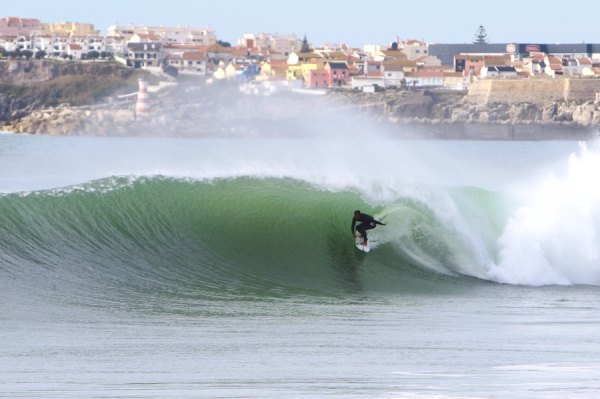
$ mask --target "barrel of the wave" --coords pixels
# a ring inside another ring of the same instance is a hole
[[[142,78],[138,79],[139,87],[135,111],[136,118],[143,118],[149,116],[150,112],[150,104],[148,90],[148,85],[146,81]]]

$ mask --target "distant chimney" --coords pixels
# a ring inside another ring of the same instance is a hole
[[[136,105],[135,110],[136,117],[145,117],[149,116],[150,112],[149,93],[148,95],[147,82],[142,78],[138,79],[139,87]]]

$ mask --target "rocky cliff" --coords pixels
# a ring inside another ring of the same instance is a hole
[[[563,126],[568,130],[579,129],[592,131],[600,127],[600,96],[592,92],[587,96],[585,101],[567,100],[560,98],[550,98],[544,101],[526,101],[536,97],[538,93],[534,90],[526,95],[518,93],[511,97],[507,95],[502,101],[497,95],[495,101],[480,101],[481,92],[454,92],[430,90],[419,90],[415,91],[388,91],[381,93],[366,93],[339,91],[335,95],[346,99],[356,107],[397,123],[450,124],[478,124],[482,125],[499,124],[516,125]]]
[[[136,83],[133,71],[112,63],[100,62],[81,63],[53,61],[31,61],[13,60],[0,62],[0,122],[8,123],[16,121],[30,114],[36,110],[49,108],[64,104],[75,106],[87,105],[103,101],[108,97],[117,93],[135,90]]]

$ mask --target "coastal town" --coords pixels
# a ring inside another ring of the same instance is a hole
[[[70,64],[111,63],[133,71],[142,71],[166,82],[179,82],[183,79],[197,79],[207,83],[228,82],[238,84],[241,92],[259,94],[281,89],[311,92],[317,94],[348,92],[384,96],[381,92],[397,93],[393,105],[397,103],[398,92],[420,92],[419,96],[435,96],[430,102],[443,104],[444,111],[431,106],[422,119],[431,119],[432,112],[444,120],[455,122],[519,122],[518,111],[508,110],[509,117],[503,117],[501,109],[485,109],[489,105],[508,104],[512,107],[531,103],[539,109],[525,111],[533,122],[567,122],[587,127],[600,125],[600,44],[583,43],[565,44],[537,43],[488,43],[485,28],[479,25],[471,43],[459,44],[429,43],[424,40],[394,38],[383,44],[369,44],[357,49],[344,44],[311,44],[305,35],[269,33],[246,33],[233,44],[219,40],[215,29],[174,26],[115,25],[108,27],[104,36],[92,23],[74,22],[46,22],[33,18],[5,17],[0,20],[0,64],[4,64],[6,72],[19,72],[23,61],[47,61]],[[401,110],[387,119],[406,119]],[[359,100],[370,104],[381,102],[363,96]],[[387,101],[383,111],[389,113],[390,105]],[[554,111],[543,108],[554,107]]]

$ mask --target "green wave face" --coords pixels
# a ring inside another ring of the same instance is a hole
[[[210,181],[192,181],[155,177],[138,179],[120,178],[103,179],[78,187],[22,195],[12,194],[0,197],[1,266],[7,285],[34,284],[52,296],[52,285],[76,301],[128,301],[134,298],[177,298],[320,297],[334,297],[365,293],[375,294],[436,293],[473,283],[474,278],[485,278],[485,265],[498,233],[496,227],[478,223],[477,210],[487,213],[489,206],[498,209],[500,202],[492,193],[467,189],[431,193],[421,190],[417,196],[400,198],[377,206],[369,205],[357,191],[332,192],[296,180],[241,178]],[[350,230],[352,211],[359,209],[387,222],[370,233],[374,250],[367,255],[355,249]],[[465,219],[464,211],[456,207],[470,208],[471,221]]]

